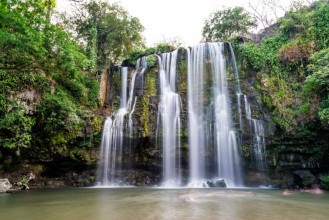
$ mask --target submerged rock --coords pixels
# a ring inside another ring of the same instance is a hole
[[[3,178],[5,179],[0,179],[0,193],[3,193],[9,190],[12,186],[12,185],[7,178]]]

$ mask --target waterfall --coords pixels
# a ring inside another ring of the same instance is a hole
[[[134,95],[135,90],[136,76],[139,75],[142,79],[142,89],[144,89],[144,74],[147,68],[147,60],[145,56],[142,57],[137,59],[137,61],[135,69],[132,74],[132,76],[130,84],[129,97],[127,105],[128,107],[129,112],[130,110],[128,121],[128,132],[131,140],[134,138],[133,127],[133,123],[132,114],[134,113],[137,100],[137,96]],[[132,144],[130,140],[129,146],[132,147]],[[140,72],[139,73],[137,72],[142,68]]]
[[[207,43],[196,46],[191,49],[187,49],[188,67],[188,117],[189,121],[188,128],[189,133],[190,167],[190,186],[201,186],[205,185],[205,179],[211,177],[225,180],[227,186],[232,187],[241,186],[242,184],[238,150],[238,146],[235,133],[232,129],[231,122],[230,102],[228,92],[225,68],[224,47],[224,43]],[[213,169],[218,171],[215,174],[207,172],[207,163],[211,159],[209,154],[212,152],[216,153],[213,164]],[[212,91],[210,92],[204,86],[209,80],[212,81]],[[210,63],[211,72],[207,74],[207,67]],[[207,99],[206,94],[210,95],[210,103],[207,103]]]
[[[234,52],[231,44],[229,44],[229,51],[230,51],[233,68],[233,70],[237,84],[236,95],[237,101],[237,105],[238,115],[240,128],[242,131],[242,119],[241,102],[241,95],[242,95],[240,83],[239,79],[239,75],[237,66]]]
[[[215,144],[216,142],[218,165],[218,177],[223,178],[228,186],[241,186],[241,175],[238,152],[238,148],[236,139],[235,132],[231,130],[231,126],[230,105],[227,84],[225,68],[224,48],[224,44],[211,43],[209,44],[210,52],[210,58],[213,62],[211,64],[213,75],[214,82],[215,84],[213,88],[214,90],[215,102],[216,128],[215,135],[216,139]]]
[[[264,167],[265,137],[263,121],[252,118],[252,109],[247,96],[241,90],[238,70],[232,46],[228,44],[229,55],[232,62],[233,72],[236,81],[232,99],[237,102],[237,120],[240,125],[240,129],[235,130],[232,118],[231,102],[226,71],[226,58],[224,53],[225,43],[203,43],[191,48],[187,48],[185,52],[187,62],[177,68],[179,58],[177,50],[157,56],[159,69],[155,78],[149,78],[159,86],[159,101],[157,109],[156,128],[153,123],[151,127],[156,129],[148,133],[155,135],[155,146],[161,146],[162,151],[157,156],[152,158],[158,159],[162,155],[162,187],[175,187],[185,185],[192,187],[205,187],[217,184],[219,180],[224,180],[228,187],[236,187],[243,186],[240,163],[238,133],[244,129],[242,117],[246,117],[247,125],[253,136],[252,142],[256,164],[262,171]],[[149,146],[154,145],[151,138],[147,140],[151,141],[144,146],[146,139],[137,143],[133,140],[139,140],[139,129],[133,126],[142,123],[141,119],[133,118],[135,110],[141,108],[137,103],[140,95],[145,93],[137,89],[144,89],[144,75],[147,68],[146,56],[138,59],[135,70],[131,73],[128,81],[128,67],[121,67],[121,89],[119,109],[106,119],[102,135],[102,140],[100,152],[100,164],[98,170],[101,185],[122,185],[123,172],[133,167],[122,166],[130,163],[134,147],[146,147],[145,156],[149,153]],[[148,120],[156,121],[153,115],[156,97],[155,93],[147,98],[152,99]],[[188,146],[184,141],[181,145],[181,137],[185,139],[185,132],[181,134],[182,125],[186,120],[187,126],[187,137]],[[180,88],[177,84],[177,79],[184,80],[187,75],[187,81],[182,82],[188,86]],[[177,76],[177,69],[181,70],[186,67],[187,63],[187,74]],[[187,102],[179,96],[187,92]],[[152,162],[152,166],[161,167],[161,165]],[[188,165],[188,177],[184,169]],[[188,155],[187,162],[182,155]],[[245,116],[241,113],[245,110]],[[152,155],[159,149],[155,149]],[[148,160],[146,164],[150,164]]]
[[[254,134],[255,134],[253,139],[255,155],[256,163],[257,166],[260,171],[264,171],[265,167],[266,167],[265,162],[265,156],[263,155],[265,152],[265,144],[264,129],[263,124],[261,120],[252,119],[254,130]]]
[[[229,44],[229,50],[230,50],[233,69],[237,83],[237,94],[236,92],[237,100],[237,104],[240,129],[243,130],[242,118],[241,103],[241,96],[243,96],[244,100],[245,108],[245,112],[247,123],[248,128],[253,132],[253,146],[255,155],[255,159],[257,167],[260,171],[264,171],[265,167],[265,155],[264,157],[266,143],[265,145],[265,134],[263,125],[263,121],[259,120],[252,118],[252,113],[251,106],[246,95],[241,92],[241,89],[239,79],[239,75],[237,66],[234,52],[231,44]]]
[[[98,170],[98,174],[100,178],[100,185],[112,185],[116,183],[115,171],[121,169],[122,152],[124,137],[123,131],[124,125],[124,117],[127,112],[127,82],[128,68],[124,66],[121,70],[121,86],[120,107],[114,114],[106,119],[104,126],[102,137],[101,147],[100,154],[100,164]]]
[[[127,94],[128,89],[127,85],[128,71],[128,67],[121,67],[121,82],[120,105],[119,109],[106,119],[103,130],[100,153],[100,164],[98,168],[98,177],[99,175],[101,185],[122,185],[121,178],[115,176],[116,172],[120,172],[122,169],[123,155],[122,155],[125,142],[124,137],[129,136],[129,151],[133,146],[132,141],[134,137],[133,128],[133,123],[132,114],[134,113],[137,100],[137,96],[134,95],[136,89],[135,86],[137,74],[143,75],[147,68],[146,57],[142,57],[137,60],[136,68],[132,73],[130,82],[129,93]],[[129,113],[127,128],[127,134],[125,134],[124,127],[124,116]]]
[[[266,149],[265,134],[263,125],[263,121],[259,120],[252,118],[251,106],[246,95],[244,95],[245,109],[247,122],[248,124],[248,128],[252,131],[253,139],[253,145],[255,156],[254,155],[257,168],[261,171],[265,171],[265,158],[264,154]]]
[[[180,96],[176,92],[176,77],[177,49],[173,52],[169,53],[165,53],[158,57],[160,85],[160,100],[158,108],[158,126],[159,128],[161,123],[162,132],[161,137],[162,137],[163,161],[163,186],[168,187],[172,187],[179,186],[181,182],[180,165],[180,138],[181,122],[180,115],[181,103]],[[160,131],[157,128],[157,133]]]
[[[139,58],[141,63],[142,69],[139,75],[141,79],[142,84],[141,89],[142,89],[142,93],[144,93],[144,80],[145,82],[144,78],[144,74],[147,68],[148,68],[147,65],[147,59],[145,55],[144,57],[140,58]]]
[[[205,177],[205,159],[202,155],[205,150],[205,143],[204,139],[205,135],[205,129],[203,113],[203,107],[202,103],[198,103],[203,99],[203,73],[205,62],[205,44],[201,44],[196,46],[191,49],[187,47],[188,71],[188,130],[189,156],[190,186],[198,186],[200,181],[202,181]]]

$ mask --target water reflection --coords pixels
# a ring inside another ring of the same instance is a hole
[[[206,189],[172,189],[128,188],[92,189],[88,188],[83,189],[44,190],[39,190],[20,193],[10,195],[0,194],[0,207],[1,219],[6,220],[16,220],[20,219],[29,220],[56,220],[60,219],[71,220],[84,220],[141,219],[145,220],[152,219],[226,219],[309,219],[326,219],[329,214],[328,203],[329,205],[329,193],[326,192],[321,195],[312,194],[304,192],[295,192],[289,195],[282,195],[283,190],[238,190]]]

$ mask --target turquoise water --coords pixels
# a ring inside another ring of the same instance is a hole
[[[294,192],[289,195],[283,195],[281,190],[267,190],[243,189],[239,190],[217,189],[167,189],[145,188],[71,188],[67,189],[30,190],[13,194],[0,194],[0,220],[87,220],[138,219],[199,219],[203,220],[208,219],[281,219],[294,219],[298,220],[311,219],[329,219],[329,193],[327,192],[321,195],[312,194],[304,192]]]

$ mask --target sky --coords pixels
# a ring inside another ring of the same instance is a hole
[[[145,27],[144,36],[146,41],[146,45],[150,47],[157,43],[161,42],[164,38],[169,39],[175,37],[181,39],[183,46],[193,46],[201,42],[202,36],[202,29],[205,21],[214,10],[220,10],[226,7],[233,7],[238,6],[247,7],[249,2],[252,2],[252,4],[257,5],[259,0],[115,0],[117,1],[108,0],[109,3],[117,2],[127,10],[129,14],[140,19],[141,24]],[[57,0],[57,9],[60,11],[70,11],[70,0]]]

